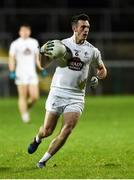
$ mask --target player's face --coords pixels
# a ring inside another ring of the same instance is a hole
[[[19,31],[20,38],[21,37],[25,39],[27,38],[31,35],[31,31],[30,28],[23,26],[22,26]]]
[[[86,19],[86,21],[82,20],[79,20],[75,27],[74,26],[74,30],[77,42],[79,43],[84,42],[87,38],[89,31],[90,24],[89,23]]]

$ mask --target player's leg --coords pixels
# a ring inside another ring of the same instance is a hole
[[[18,103],[19,109],[22,119],[24,122],[28,122],[29,120],[29,115],[27,109],[27,102],[28,90],[28,86],[26,85],[17,85],[18,95]]]
[[[40,168],[42,168],[49,159],[63,146],[66,141],[68,137],[71,133],[73,129],[77,123],[80,116],[80,112],[67,112],[62,116],[64,116],[63,119],[63,124],[60,132],[56,138],[51,142],[47,151],[44,155],[40,160],[38,164],[36,165]]]
[[[68,113],[64,113],[63,118],[63,123],[62,128],[59,134],[52,142],[49,147],[48,152],[52,155],[54,155],[64,144],[66,140],[71,133],[73,129],[77,123],[80,116],[80,113],[78,112],[66,112]]]
[[[46,111],[46,113],[43,126],[41,126],[39,130],[38,135],[37,135],[40,140],[43,138],[50,136],[55,128],[57,123],[57,121],[59,117],[59,116],[56,112],[52,112]]]
[[[41,142],[42,139],[47,137],[51,135],[53,132],[56,126],[58,118],[59,118],[59,115],[57,113],[53,112],[46,111],[46,116],[45,114],[44,122],[43,126],[41,126],[38,133],[34,139],[34,141],[29,145],[28,149],[28,153],[30,153],[30,154],[34,153]]]
[[[38,100],[39,96],[39,91],[38,84],[29,84],[28,89],[29,96],[28,101],[28,108],[32,107],[34,103]]]

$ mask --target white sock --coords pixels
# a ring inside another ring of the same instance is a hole
[[[41,140],[37,134],[36,136],[36,142],[39,143],[41,142]]]
[[[48,161],[51,157],[51,156],[47,151],[42,158],[41,158],[39,162],[44,162]]]
[[[29,122],[30,119],[29,114],[30,113],[26,112],[22,114],[22,121],[26,123]]]

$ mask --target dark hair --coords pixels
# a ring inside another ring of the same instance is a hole
[[[85,20],[89,21],[90,20],[88,15],[87,15],[83,13],[83,14],[76,15],[72,17],[71,25],[72,23],[72,25],[77,24],[77,23],[80,19],[81,20],[87,21]]]
[[[25,23],[26,24],[21,24],[19,28],[20,30],[21,27],[25,27],[31,30],[31,26],[30,25]]]

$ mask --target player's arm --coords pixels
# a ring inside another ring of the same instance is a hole
[[[15,72],[16,64],[16,46],[14,42],[12,42],[9,49],[9,58],[8,63],[9,71],[11,72]]]
[[[91,72],[90,76],[91,78],[90,83],[90,87],[92,88],[96,88],[98,84],[98,79],[104,79],[107,75],[107,70],[102,60],[100,52],[98,49],[95,49],[94,56],[93,60],[90,66],[91,66],[91,70],[90,68]]]
[[[42,57],[40,53],[40,50],[38,41],[36,41],[36,46],[35,53],[35,57],[36,65],[38,69],[39,70],[41,75],[43,78],[47,76],[47,72],[45,68],[46,68],[42,63]]]
[[[13,80],[16,78],[15,67],[16,69],[16,64],[15,55],[11,54],[9,54],[9,59],[8,63],[9,71],[9,77],[12,81]]]
[[[93,72],[92,70],[93,75],[91,76],[90,83],[90,87],[93,89],[97,87],[98,85],[98,79],[104,79],[106,77],[107,73],[106,67],[105,67],[104,63],[102,63],[98,65],[96,69],[92,67],[93,69],[92,68]]]
[[[36,63],[37,67],[39,70],[41,74],[41,75],[43,78],[47,76],[46,66],[42,63],[44,61],[42,60],[43,56],[42,55],[38,53],[38,54],[35,55],[36,59]]]
[[[41,65],[40,52],[39,44],[37,40],[35,40],[35,50],[34,51],[35,55],[35,59],[36,65],[39,71],[42,71],[43,69],[43,67]]]
[[[16,64],[15,61],[15,55],[9,54],[9,59],[8,63],[9,71],[11,72],[15,71],[15,69],[16,65],[14,64]]]
[[[107,70],[102,60],[101,54],[99,50],[97,49],[95,49],[94,57],[94,61],[96,69],[96,74],[99,80],[100,79],[104,79],[107,75]]]
[[[39,59],[41,67],[46,68],[50,65],[52,61],[49,57],[44,54],[40,54],[39,57]]]
[[[39,53],[36,53],[35,56],[37,68],[41,71],[43,70],[43,68],[41,64],[41,58]]]
[[[97,77],[100,79],[104,79],[107,75],[107,70],[104,64],[105,63],[102,63],[98,65],[97,70]]]

